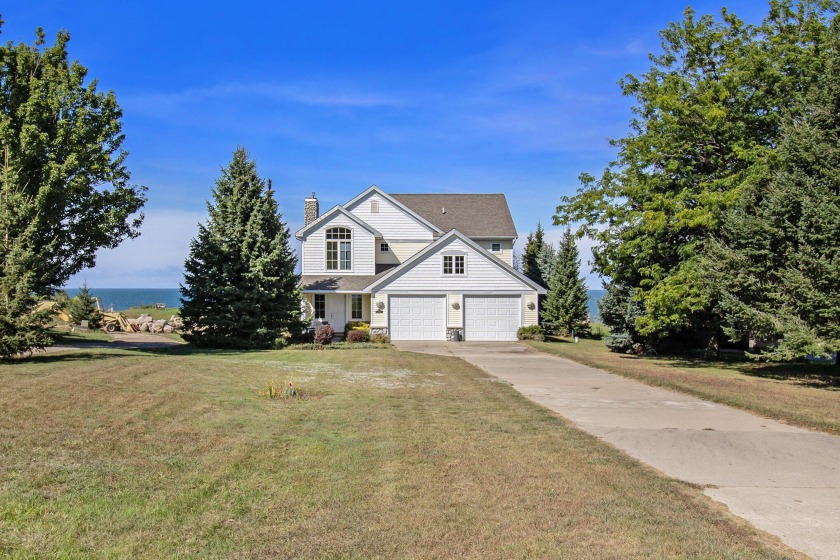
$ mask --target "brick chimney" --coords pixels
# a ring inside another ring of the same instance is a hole
[[[314,192],[312,192],[310,197],[306,198],[304,204],[304,227],[307,226],[319,218],[319,204]]]

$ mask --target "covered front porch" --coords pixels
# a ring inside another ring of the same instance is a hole
[[[356,293],[316,292],[304,291],[304,319],[314,326],[322,324],[329,324],[337,332],[342,332],[348,322],[355,321],[370,322],[371,306],[371,294]]]

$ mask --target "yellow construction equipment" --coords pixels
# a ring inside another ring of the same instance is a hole
[[[58,305],[55,301],[46,300],[41,302],[36,306],[35,311],[38,312],[45,311],[49,311],[55,314],[61,320],[69,323],[72,322],[71,317],[62,309]]]
[[[132,332],[138,332],[138,329],[127,321],[126,317],[122,313],[114,312],[102,312],[102,329],[109,333],[120,331],[131,333]]]

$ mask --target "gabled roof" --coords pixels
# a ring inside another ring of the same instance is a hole
[[[492,263],[516,279],[531,287],[539,294],[547,294],[546,289],[502,261],[461,232],[456,229],[453,229],[427,246],[400,265],[384,274],[363,290],[367,293],[397,277],[411,269],[416,264],[422,261],[429,254],[452,239],[457,238],[481,254],[487,257],[488,261]]]
[[[437,226],[398,200],[393,196],[388,194],[383,191],[376,185],[371,185],[370,187],[348,202],[343,207],[350,209],[358,202],[369,194],[375,192],[387,200],[410,216],[436,233],[443,234],[446,230],[441,229]]]
[[[516,238],[517,234],[506,199],[504,194],[395,194],[391,196],[412,211],[430,222],[443,231],[457,230],[470,237],[491,237]]]
[[[322,223],[339,213],[347,217],[351,220],[377,237],[382,237],[382,234],[368,224],[357,217],[340,205],[337,205],[322,215],[317,219],[308,225],[303,227],[294,234],[297,239],[301,239],[311,231],[318,228]]]

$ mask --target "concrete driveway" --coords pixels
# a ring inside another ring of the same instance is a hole
[[[703,486],[708,496],[727,505],[731,511],[779,538],[788,545],[818,559],[840,559],[840,438],[797,428],[722,405],[654,387],[538,351],[522,343],[434,342],[395,342],[401,350],[459,357],[506,381],[524,395],[567,418],[583,429],[672,477]]]

